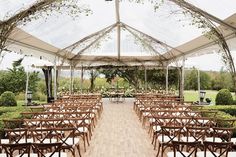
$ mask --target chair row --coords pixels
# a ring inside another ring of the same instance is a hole
[[[173,141],[184,142],[199,142],[199,147],[202,151],[203,150],[205,141],[206,142],[211,142],[220,143],[223,145],[230,142],[235,145],[235,141],[236,141],[234,138],[231,138],[233,133],[233,128],[222,128],[214,127],[216,128],[198,127],[194,127],[166,126],[161,126],[161,127],[160,131],[156,134],[156,137],[155,137],[157,141],[153,141],[154,142],[154,146],[156,146],[156,142],[158,143],[158,150],[157,155],[158,157],[160,152],[161,153],[161,157],[163,157],[166,150],[172,147],[173,147]],[[189,151],[189,148],[185,149]]]

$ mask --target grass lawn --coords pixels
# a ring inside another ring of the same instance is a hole
[[[185,90],[184,93],[184,97],[185,101],[197,101],[199,100],[198,96],[198,94],[199,96],[198,91],[190,90]],[[212,100],[212,104],[215,104],[215,99],[218,92],[219,91],[209,90],[205,90],[206,93],[205,98],[210,98]],[[235,99],[235,93],[232,93],[233,98]]]

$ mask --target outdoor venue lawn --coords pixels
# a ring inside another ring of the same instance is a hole
[[[187,101],[194,101],[194,102],[199,100],[199,95],[198,91],[190,90],[185,90],[184,93],[184,100]],[[215,104],[215,99],[218,92],[219,91],[211,90],[205,90],[206,93],[205,98],[210,98],[212,100],[212,104]],[[205,99],[204,100],[205,102]]]
[[[190,90],[185,90],[184,93],[184,100],[187,101],[198,101],[199,98],[198,97],[199,93],[198,95],[198,91]],[[219,91],[213,90],[204,90],[206,93],[205,98],[210,98],[212,101],[212,103],[210,104],[214,105],[215,103],[215,99],[218,92]],[[231,92],[233,93],[231,93],[235,101],[235,93]],[[205,102],[205,99],[204,100]]]

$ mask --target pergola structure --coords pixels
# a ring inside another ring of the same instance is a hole
[[[178,63],[178,66],[182,68],[180,87],[180,96],[183,97],[184,81],[183,77],[184,75],[184,63],[186,58],[192,56],[215,52],[220,50],[218,44],[203,35],[177,47],[174,47],[133,27],[123,22],[120,17],[120,4],[119,0],[115,0],[116,16],[115,22],[109,26],[89,35],[66,47],[61,49],[49,44],[26,32],[19,28],[14,29],[7,41],[7,49],[25,54],[31,56],[37,57],[51,61],[54,65],[54,76],[55,76],[57,69],[67,68],[71,70],[71,81],[73,74],[73,69],[79,69],[88,68],[109,65],[118,67],[127,66],[139,66],[145,69],[149,67],[155,68],[159,67],[167,69],[166,72],[166,89],[168,92],[168,66]],[[123,30],[131,34],[147,51],[152,52],[148,55],[132,56],[126,55],[122,55],[121,48],[121,34]],[[231,51],[236,49],[236,14],[233,15],[222,21],[218,21],[219,27],[230,46]],[[92,52],[108,34],[116,31],[116,47],[117,55],[91,55],[85,53],[87,52]],[[56,77],[55,77],[54,86],[54,95],[56,98]],[[213,17],[210,19],[217,22],[217,18]],[[71,90],[72,92],[72,85]]]

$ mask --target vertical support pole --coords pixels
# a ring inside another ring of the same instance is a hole
[[[183,58],[182,63],[181,71],[180,82],[180,89],[179,94],[180,98],[184,98],[184,85],[185,79],[184,81],[185,71],[185,58]]]
[[[200,103],[200,89],[201,91],[200,86],[200,73],[199,68],[197,71],[198,73],[197,77],[198,75],[198,87],[199,101],[199,105]]]
[[[27,69],[26,76],[27,76],[26,80],[26,84],[25,95],[25,104],[27,107],[27,96],[29,83],[29,69]]]
[[[73,79],[72,81],[73,77],[72,79],[73,75],[72,70],[72,65],[70,65],[70,92],[69,92],[71,96],[72,92],[72,83]]]
[[[119,0],[115,0],[116,14],[117,29],[117,46],[118,56],[118,60],[120,60],[121,45],[121,29],[120,26],[121,28],[120,23],[120,9],[119,11],[120,7]]]
[[[57,57],[55,57],[54,64],[54,100],[57,100]]]
[[[75,68],[73,66],[72,68],[72,95],[74,92],[74,72]]]
[[[147,71],[146,66],[144,70],[145,76],[145,93],[147,93]]]
[[[83,64],[81,67],[81,74],[80,83],[81,93],[83,93]]]
[[[166,67],[166,94],[168,94],[168,90],[170,90],[168,88],[169,84],[168,79],[169,71],[168,64]]]
[[[121,36],[120,29],[120,24],[118,24],[117,27],[117,46],[118,56],[118,60],[120,60],[120,57],[121,53],[120,55],[121,49],[121,44],[120,40]]]

